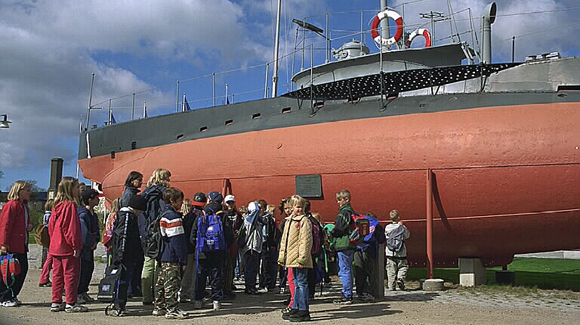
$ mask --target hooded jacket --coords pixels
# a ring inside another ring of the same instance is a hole
[[[80,257],[84,260],[91,260],[93,256],[93,252],[92,248],[96,243],[100,241],[100,232],[98,222],[98,217],[96,213],[92,212],[84,206],[80,206],[76,209],[80,220],[82,234],[83,250]]]
[[[56,204],[51,215],[49,225],[50,244],[49,249],[50,254],[54,256],[71,256],[74,254],[74,250],[81,251],[83,246],[82,241],[82,233],[80,223],[80,219],[77,213],[76,204],[70,201],[62,201]]]
[[[312,226],[310,221],[306,216],[302,215],[303,216],[291,216],[286,218],[284,230],[282,237],[281,245],[279,255],[278,262],[289,268],[299,267],[306,268],[313,268],[313,262],[311,252],[313,242],[312,235]]]
[[[182,223],[182,217],[180,213],[175,211],[175,209],[169,205],[166,205],[166,208],[163,213],[160,222],[160,231],[166,243],[161,258],[160,262],[178,263],[182,265],[187,265],[187,252],[185,232]]]

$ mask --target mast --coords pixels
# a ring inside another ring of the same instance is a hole
[[[385,39],[389,39],[390,37],[389,25],[389,21],[387,17],[381,21],[381,38]],[[387,9],[387,0],[380,0],[380,10],[383,11]],[[382,50],[382,45],[381,47],[381,52]]]
[[[274,56],[274,64],[272,82],[273,83],[272,88],[272,98],[277,97],[278,81],[278,68],[279,46],[280,25],[281,15],[281,1],[283,0],[278,0],[277,16],[276,31],[275,43]]]

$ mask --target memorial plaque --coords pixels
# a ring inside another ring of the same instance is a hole
[[[314,175],[296,175],[296,193],[301,196],[307,198],[321,198],[323,193],[322,194],[321,174],[316,174]]]

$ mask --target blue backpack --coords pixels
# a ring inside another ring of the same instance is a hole
[[[197,218],[198,228],[196,246],[196,251],[205,253],[209,252],[224,251],[227,249],[223,227],[221,218],[217,215],[223,211],[219,211],[215,213],[203,216]],[[205,222],[202,220],[205,219]]]
[[[377,241],[375,235],[375,230],[379,225],[379,221],[375,218],[368,216],[361,217],[369,221],[369,230],[368,234],[363,237],[361,242],[357,245],[357,249],[359,249],[365,251],[368,246],[375,243]]]

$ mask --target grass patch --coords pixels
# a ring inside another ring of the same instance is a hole
[[[486,269],[486,277],[488,286],[494,290],[508,291],[513,290],[515,294],[521,292],[523,286],[532,293],[538,289],[547,289],[570,290],[580,292],[580,260],[564,259],[522,258],[515,258],[513,262],[508,266],[508,270],[516,272],[516,288],[509,286],[495,284],[495,271],[502,269],[499,267]],[[445,282],[458,283],[459,279],[459,268],[446,268],[444,269],[434,269],[434,277],[444,279]],[[410,268],[408,275],[409,280],[418,280],[426,277],[427,273],[426,268]]]

